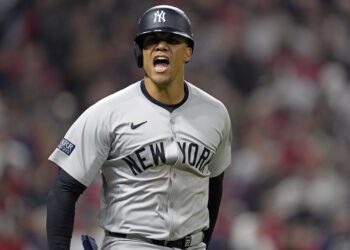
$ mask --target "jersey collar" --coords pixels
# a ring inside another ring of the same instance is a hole
[[[144,81],[143,79],[140,84],[141,90],[144,95],[148,100],[157,105],[167,110],[171,113],[176,109],[180,107],[181,105],[185,103],[188,98],[189,94],[188,86],[187,85],[185,81],[184,83],[184,89],[185,93],[184,97],[179,103],[175,104],[164,104],[158,101],[151,96],[148,92],[145,86]]]

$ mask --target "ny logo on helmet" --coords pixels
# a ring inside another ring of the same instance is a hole
[[[166,13],[162,10],[161,9],[161,13],[158,9],[157,12],[154,13],[154,23],[157,22],[163,22],[167,21],[165,19],[165,15]]]

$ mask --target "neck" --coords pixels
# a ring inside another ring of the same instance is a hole
[[[184,86],[184,80],[175,82],[172,82],[168,84],[157,84],[151,81],[151,79],[145,76],[144,81],[146,89],[150,96],[159,102],[165,104],[169,105],[176,104],[182,101],[185,95]]]

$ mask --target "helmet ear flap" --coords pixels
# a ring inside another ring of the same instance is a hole
[[[142,50],[139,45],[135,40],[133,44],[134,46],[134,53],[137,63],[138,67],[141,68],[143,67],[143,57]]]

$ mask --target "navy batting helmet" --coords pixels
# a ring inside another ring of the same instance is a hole
[[[166,5],[161,5],[150,8],[146,11],[142,16],[139,21],[138,26],[138,32],[134,40],[134,50],[138,66],[143,67],[142,43],[143,37],[147,34],[157,32],[161,32],[170,33],[181,36],[187,39],[189,45],[193,50],[194,44],[193,35],[191,29],[191,24],[189,19],[185,13],[180,9],[172,6]]]

